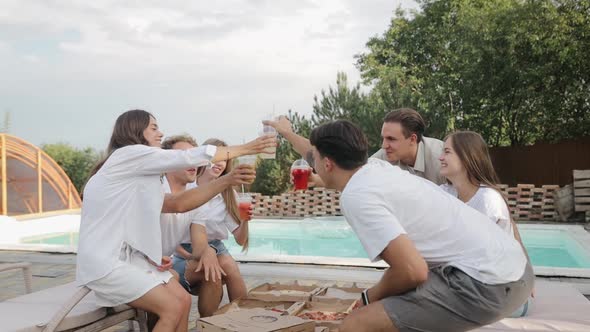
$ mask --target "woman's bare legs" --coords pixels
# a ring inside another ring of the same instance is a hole
[[[184,332],[188,331],[188,323],[192,301],[192,297],[179,283],[176,279],[171,279],[166,286],[174,295],[183,306],[182,316],[175,332]]]
[[[159,318],[153,329],[154,332],[173,332],[178,331],[179,326],[182,326],[181,320],[185,315],[184,311],[186,311],[186,303],[182,303],[168,285],[158,285],[136,300],[128,303],[130,306],[150,312],[155,313]],[[184,324],[185,329],[181,331],[187,331],[188,322]]]
[[[227,255],[219,255],[217,256],[219,263],[221,267],[227,274],[224,278],[228,292],[228,296],[230,301],[243,297],[247,296],[247,288],[243,278],[240,273],[239,267],[231,255]]]
[[[223,290],[221,280],[211,280],[207,281],[205,280],[203,271],[195,272],[197,264],[197,260],[189,260],[186,265],[185,276],[187,281],[191,286],[191,290],[197,291],[198,297],[198,309],[201,317],[207,317],[212,315],[218,308],[222,298]]]

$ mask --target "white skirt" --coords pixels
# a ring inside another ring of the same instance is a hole
[[[124,245],[121,251],[120,259],[115,268],[108,274],[104,277],[90,282],[86,286],[95,292],[97,305],[105,307],[114,307],[122,304],[126,304],[138,299],[156,286],[168,283],[173,276],[169,271],[158,271],[157,268],[150,263],[144,254],[128,246]]]

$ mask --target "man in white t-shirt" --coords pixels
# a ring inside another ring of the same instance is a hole
[[[215,249],[209,246],[207,240],[205,224],[197,219],[195,210],[184,213],[162,213],[160,219],[163,255],[168,256],[174,254],[176,248],[180,243],[191,242],[190,235],[190,228],[194,227],[200,230],[201,241],[195,241],[200,244],[195,247],[192,253],[195,259],[201,260],[203,266],[202,271],[221,271]],[[189,286],[184,276],[184,265],[181,270],[175,264],[174,268],[178,273],[179,281],[184,288],[199,296],[198,304],[200,315],[204,317],[212,315],[218,309],[223,292],[222,283],[211,275],[207,276],[203,273],[201,283]],[[168,194],[177,194],[187,190],[189,184],[194,183],[196,179],[196,168],[190,168],[167,173],[162,177],[163,190]],[[162,149],[189,149],[198,145],[190,135],[179,135],[167,138],[162,144]]]
[[[313,130],[310,137],[314,167],[327,187],[341,191],[341,210],[360,240],[372,261],[383,260],[390,266],[377,284],[363,292],[364,307],[354,311],[343,321],[340,331],[464,331],[492,323],[509,315],[527,299],[534,282],[534,274],[519,244],[484,216],[443,191],[433,183],[378,159],[367,159],[367,140],[361,130],[351,122],[340,120],[320,126]]]

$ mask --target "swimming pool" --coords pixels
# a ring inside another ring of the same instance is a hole
[[[241,248],[232,240],[226,241],[229,250],[237,259],[245,261],[272,261],[325,264],[375,266],[385,266],[381,263],[373,264],[366,258],[366,254],[358,239],[344,219],[340,217],[332,218],[294,220],[259,220],[250,224],[250,247],[247,253],[241,253]],[[585,276],[590,278],[590,235],[581,226],[561,225],[541,225],[531,224],[518,226],[525,246],[534,265],[536,273],[544,275]]]
[[[359,241],[343,217],[324,217],[293,220],[287,219],[258,219],[250,222],[250,247],[248,253],[242,253],[241,248],[232,240],[226,241],[226,245],[237,260],[248,262],[273,262],[384,267],[384,262],[372,263],[366,258],[366,254]],[[519,228],[525,245],[533,263],[536,275],[583,277],[590,278],[590,234],[580,226],[570,225],[557,225],[519,224]],[[78,232],[64,232],[26,237],[21,239],[21,245],[26,246],[40,245],[44,248],[61,248],[61,251],[75,250],[78,239]]]

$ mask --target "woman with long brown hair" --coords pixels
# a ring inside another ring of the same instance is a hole
[[[440,185],[442,189],[487,216],[502,229],[513,237],[520,243],[528,259],[528,255],[521,239],[520,234],[510,214],[508,205],[498,185],[500,182],[492,164],[487,145],[481,135],[472,131],[458,131],[448,135],[445,139],[443,152],[439,159],[441,164],[440,174],[447,178],[447,184]],[[511,316],[520,317],[527,313],[530,303],[530,299]]]
[[[162,256],[162,242],[159,218],[161,212],[185,212],[196,208],[229,186],[250,183],[255,179],[255,171],[246,167],[238,169],[232,175],[207,186],[187,191],[177,195],[164,195],[162,188],[162,174],[167,171],[198,166],[247,154],[256,154],[276,145],[276,140],[271,137],[262,137],[244,145],[233,147],[217,147],[208,145],[186,150],[162,150],[160,144],[163,136],[154,117],[148,112],[141,110],[131,110],[120,115],[116,121],[107,151],[107,157],[96,170],[85,186],[80,228],[76,278],[79,285],[85,285],[94,291],[98,305],[112,307],[125,303],[133,307],[157,314],[160,318],[152,331],[187,331],[191,298],[174,279],[170,273],[171,261]]]
[[[219,263],[225,274],[223,278],[226,284],[230,301],[234,300],[247,295],[247,288],[237,264],[222,241],[228,240],[228,231],[231,232],[236,242],[242,246],[243,250],[247,250],[249,238],[248,221],[241,218],[238,208],[236,193],[233,188],[229,187],[205,204],[197,209],[194,218],[201,222],[204,221],[206,226],[206,234],[201,234],[201,228],[191,227],[191,243],[201,243],[205,237],[211,247],[215,248]],[[232,171],[232,159],[218,161],[207,167],[200,167],[197,171],[197,179],[196,183],[198,187],[205,185]],[[177,247],[177,252],[174,256],[174,268],[180,275],[184,274],[189,285],[194,278],[195,266],[185,260],[191,256],[192,248],[191,244],[185,243]],[[223,141],[212,137],[203,143],[220,147],[224,147],[228,145]]]

